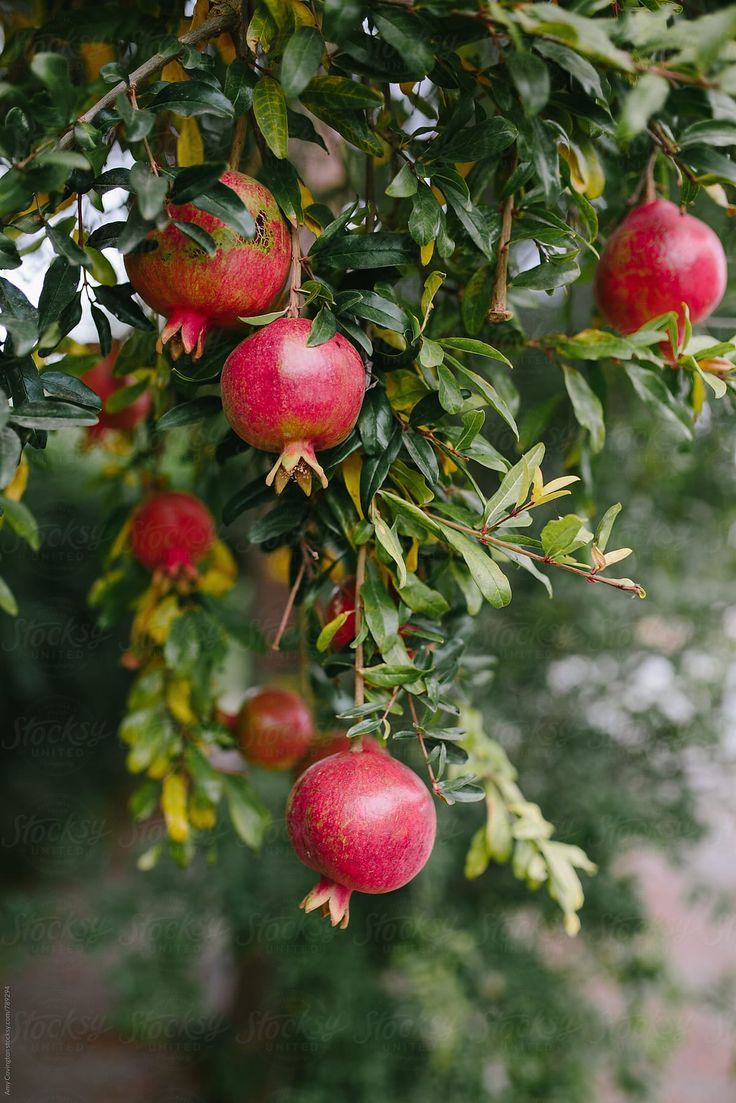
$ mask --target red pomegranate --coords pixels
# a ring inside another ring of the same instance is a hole
[[[623,334],[632,333],[657,316],[670,311],[678,311],[680,335],[684,327],[683,303],[687,303],[691,320],[696,323],[708,316],[721,300],[726,287],[727,265],[724,250],[715,232],[699,219],[682,212],[678,206],[668,200],[656,199],[636,207],[613,232],[603,251],[596,271],[594,290],[599,309],[609,323]]]
[[[337,753],[314,764],[297,779],[287,802],[286,825],[294,850],[303,863],[320,874],[322,879],[300,904],[308,912],[320,908],[324,916],[329,914],[332,925],[348,925],[350,896],[353,891],[375,894],[392,891],[405,885],[424,867],[434,844],[437,817],[430,793],[416,774],[391,756],[358,749]]]
[[[215,540],[215,523],[207,507],[197,498],[185,492],[166,491],[150,495],[136,510],[131,521],[130,542],[134,557],[150,571],[163,571],[172,576],[182,572],[191,576],[196,575],[195,565],[209,552]]]
[[[113,371],[120,347],[120,341],[114,341],[108,354],[82,376],[82,381],[102,399],[103,405],[97,424],[89,428],[88,435],[99,438],[106,430],[125,430],[133,428],[145,420],[151,408],[152,400],[149,392],[145,391],[128,406],[118,412],[109,412],[104,409],[105,404],[110,397],[122,388],[137,382],[134,376],[129,375],[120,377],[114,376]]]
[[[337,730],[317,737],[309,749],[306,755],[297,765],[297,777],[313,764],[339,752],[349,751],[355,742],[348,738],[344,731]],[[362,739],[362,749],[370,753],[388,753],[381,744],[370,736],[364,735]]]
[[[176,358],[182,350],[201,357],[205,335],[212,328],[237,328],[241,326],[240,318],[260,314],[269,308],[284,284],[290,263],[290,234],[273,195],[259,182],[239,172],[228,170],[219,179],[240,197],[255,221],[255,236],[248,240],[216,218],[189,203],[167,206],[167,213],[173,219],[194,224],[210,234],[218,247],[212,257],[171,222],[163,231],[153,230],[145,240],[157,243],[157,248],[146,252],[130,253],[124,259],[132,286],[148,305],[167,318],[158,347],[176,337],[171,354]]]
[[[290,478],[294,478],[306,493],[310,494],[312,473],[326,486],[327,480],[314,451],[330,448],[344,441],[355,425],[361,408],[365,387],[365,370],[358,352],[342,335],[337,334],[321,345],[308,348],[307,341],[313,324],[307,319],[285,317],[277,320],[252,334],[230,354],[223,369],[221,385],[224,412],[234,431],[249,444],[264,451],[281,453],[265,481],[280,493]]]
[[[310,712],[304,700],[296,694],[279,688],[253,689],[248,695],[237,717],[235,729],[244,755],[251,762],[267,769],[278,770],[288,769],[303,757],[311,744],[314,734]]]
[[[356,602],[356,589],[355,578],[349,578],[340,586],[336,587],[332,593],[326,609],[325,619],[328,624],[342,613],[348,614],[345,620],[335,633],[329,645],[335,650],[344,650],[355,640],[356,630],[355,608]]]

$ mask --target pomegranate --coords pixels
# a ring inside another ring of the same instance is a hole
[[[145,391],[126,407],[116,412],[109,412],[104,409],[105,402],[120,389],[137,382],[134,376],[115,377],[113,373],[114,367],[120,347],[120,341],[114,341],[109,353],[82,376],[82,381],[102,399],[103,405],[97,424],[89,428],[88,433],[90,437],[100,437],[107,430],[125,430],[133,428],[145,420],[151,408],[152,402],[150,393]]]
[[[336,446],[346,438],[357,421],[365,389],[365,370],[358,351],[339,333],[320,346],[307,347],[312,324],[310,320],[286,317],[277,320],[254,333],[236,347],[225,362],[221,380],[223,408],[231,427],[246,442],[264,451],[281,453],[265,481],[280,493],[292,477],[309,495],[313,472],[325,487],[328,481],[314,451]]]
[[[351,892],[375,894],[392,891],[405,885],[425,866],[435,841],[436,813],[429,791],[415,773],[388,754],[377,754],[360,748],[331,755],[309,767],[295,782],[287,803],[286,822],[289,837],[299,860],[322,876],[319,882],[300,904],[308,912],[320,908],[335,926],[347,927]]]
[[[355,616],[356,592],[355,578],[349,578],[342,586],[336,587],[331,596],[326,609],[326,623],[329,623],[344,612],[348,614],[345,620],[335,633],[329,645],[335,650],[342,650],[348,647],[354,640],[356,633],[356,620]]]
[[[683,303],[687,303],[691,320],[696,323],[708,316],[721,300],[726,287],[727,267],[724,250],[715,232],[699,219],[681,212],[680,208],[668,200],[656,199],[634,208],[612,234],[603,251],[596,273],[594,291],[599,308],[607,321],[622,334],[632,333],[657,316],[670,311],[678,311],[680,336],[684,327]]]
[[[182,572],[192,577],[196,575],[195,565],[209,552],[215,540],[215,523],[208,509],[199,499],[185,492],[166,491],[150,495],[136,510],[131,521],[130,542],[134,557],[150,571],[162,571],[173,576]]]
[[[244,756],[255,764],[271,770],[285,770],[294,765],[308,750],[314,736],[313,725],[309,709],[303,699],[295,693],[276,688],[254,689],[248,695],[237,717],[235,728]]]
[[[201,357],[205,335],[210,328],[240,328],[240,317],[256,315],[268,310],[284,284],[290,263],[290,234],[273,195],[259,182],[239,172],[228,170],[219,179],[240,197],[255,221],[255,236],[248,240],[217,218],[188,203],[167,206],[167,214],[173,219],[194,224],[212,235],[217,247],[214,256],[210,256],[172,222],[162,231],[152,230],[146,240],[157,244],[154,250],[128,254],[124,260],[133,287],[148,305],[168,318],[159,341],[159,348],[173,338],[172,353],[175,359],[182,351]]]
[[[337,730],[318,737],[312,744],[305,757],[298,763],[296,768],[299,775],[316,762],[320,761],[336,753],[350,750],[354,744],[352,740],[348,738],[344,731]],[[388,753],[382,745],[370,736],[364,735],[362,739],[362,749],[370,753]]]

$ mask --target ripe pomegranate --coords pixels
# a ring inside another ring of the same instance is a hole
[[[348,614],[343,624],[336,631],[329,645],[335,650],[344,650],[355,640],[356,630],[355,606],[356,602],[356,589],[355,578],[349,578],[340,586],[336,587],[331,596],[327,606],[325,616],[328,624],[343,612]]]
[[[315,735],[310,712],[304,700],[295,693],[276,688],[254,689],[249,693],[237,717],[235,728],[244,756],[255,764],[271,770],[285,770],[294,765],[307,751]]]
[[[130,253],[125,258],[126,269],[134,288],[147,304],[166,317],[167,321],[159,340],[159,347],[175,337],[171,352],[175,359],[182,351],[201,357],[205,335],[210,328],[240,328],[240,317],[256,315],[268,310],[284,284],[290,263],[290,234],[273,195],[261,183],[239,172],[228,170],[219,179],[240,197],[255,221],[255,236],[247,240],[215,216],[198,209],[190,203],[167,206],[167,214],[173,219],[194,224],[209,233],[216,242],[217,250],[211,257],[172,222],[162,231],[154,230],[146,238],[158,247],[147,252]]]
[[[314,451],[331,448],[346,438],[357,421],[365,389],[365,370],[358,352],[342,335],[336,334],[321,346],[307,347],[312,322],[306,319],[283,317],[257,331],[236,347],[225,362],[221,380],[223,408],[231,427],[245,442],[265,451],[281,453],[265,481],[280,493],[290,478],[296,479],[306,494],[310,493],[313,472],[325,487],[328,481]]]
[[[287,802],[286,823],[291,842],[301,862],[320,873],[321,879],[300,905],[308,912],[320,908],[333,925],[348,926],[349,904],[352,891],[374,894],[392,891],[408,883],[425,866],[435,841],[436,813],[430,793],[416,774],[391,756],[356,749],[335,754],[312,765],[297,779]]]
[[[146,419],[152,404],[151,394],[146,390],[128,406],[118,412],[109,412],[104,409],[105,402],[119,390],[136,382],[135,377],[130,375],[119,377],[114,376],[113,371],[120,347],[120,341],[114,341],[109,353],[82,376],[82,381],[94,391],[102,399],[103,405],[97,424],[88,428],[88,436],[93,437],[101,437],[106,430],[123,430],[132,429]]]
[[[150,495],[136,510],[131,521],[130,542],[134,557],[150,571],[163,571],[172,576],[182,572],[192,577],[196,575],[195,564],[209,552],[215,540],[215,523],[208,509],[199,499],[185,492],[166,491]]]
[[[594,290],[599,309],[609,323],[623,334],[632,333],[657,316],[670,311],[678,311],[680,336],[684,327],[683,303],[687,303],[691,320],[696,323],[708,316],[721,300],[726,287],[727,265],[724,250],[715,232],[699,219],[681,212],[680,208],[669,200],[655,199],[633,209],[613,233],[603,251],[596,271]]]
[[[309,749],[306,755],[297,765],[297,776],[301,775],[311,765],[339,752],[349,751],[354,745],[353,740],[349,739],[344,731],[337,730],[317,737]],[[370,736],[364,735],[362,739],[362,749],[370,753],[388,753],[382,745]]]

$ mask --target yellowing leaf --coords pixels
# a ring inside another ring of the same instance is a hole
[[[365,519],[360,500],[360,483],[362,467],[362,457],[357,451],[342,462],[341,469],[344,482],[353,503],[360,519]]]
[[[28,482],[29,466],[25,455],[23,455],[12,478],[3,491],[4,497],[17,502],[21,500],[25,491]]]
[[[196,718],[192,710],[190,701],[192,686],[188,678],[178,678],[170,681],[166,688],[166,705],[172,716],[181,724],[188,725],[192,724]]]
[[[230,65],[235,60],[237,52],[230,33],[224,32],[215,41],[216,46],[223,61],[226,65]]]
[[[623,560],[632,554],[632,548],[621,548],[605,554],[605,563],[606,567],[613,565]]]
[[[197,120],[194,116],[186,117],[174,116],[178,132],[176,151],[178,167],[188,167],[200,164],[204,161],[204,146]]]
[[[309,4],[303,2],[303,0],[288,0],[291,9],[297,26],[317,26],[317,22],[314,14]]]
[[[154,608],[145,628],[146,633],[156,644],[163,644],[167,639],[174,621],[181,613],[177,599],[174,595],[169,595]]]
[[[182,774],[171,773],[165,778],[162,789],[161,806],[164,816],[169,837],[176,842],[186,842],[189,836],[189,825],[187,817],[187,780]]]
[[[434,251],[435,242],[432,239],[428,244],[421,247],[421,262],[424,267],[429,264],[432,258]]]
[[[161,79],[167,82],[181,82],[189,79],[185,71],[180,62],[176,60],[172,60],[165,65],[161,73]]]
[[[155,780],[161,780],[167,773],[171,764],[170,758],[165,754],[159,754],[151,762],[146,772],[147,776]]]
[[[415,537],[412,541],[411,547],[406,557],[406,565],[407,569],[411,574],[416,573],[418,565],[419,542]]]
[[[189,28],[190,31],[199,27],[205,20],[209,14],[210,6],[210,0],[197,0],[191,20]]]
[[[203,830],[211,829],[216,824],[217,814],[215,806],[201,794],[196,793],[192,795],[189,804],[189,820],[192,826],[198,829]]]
[[[84,65],[86,78],[88,81],[97,80],[101,67],[115,60],[115,50],[109,42],[82,42],[78,49]]]
[[[289,575],[291,555],[291,549],[287,547],[282,547],[277,549],[266,557],[266,571],[270,578],[279,583],[287,586],[289,579]]]

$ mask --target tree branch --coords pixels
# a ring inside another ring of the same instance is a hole
[[[497,263],[492,293],[491,305],[488,315],[488,321],[495,324],[507,321],[512,317],[512,313],[508,310],[507,301],[508,266],[514,201],[514,197],[512,193],[506,199],[503,206],[501,234],[499,239]]]
[[[127,93],[130,86],[136,86],[156,73],[170,61],[179,56],[186,46],[195,46],[233,28],[238,20],[238,12],[227,4],[223,4],[220,11],[212,15],[196,28],[182,35],[179,39],[181,47],[176,55],[156,53],[130,74],[128,83],[122,81],[114,86],[98,101],[80,116],[60,138],[57,145],[57,149],[66,149],[74,143],[74,127],[79,123],[91,123],[102,110],[113,105],[118,95]]]
[[[356,638],[360,634],[362,623],[362,588],[364,584],[367,552],[366,545],[362,545],[358,550],[356,570],[355,589],[355,608],[354,613]],[[364,653],[363,644],[359,643],[355,650],[355,694],[354,698],[356,706],[363,705],[365,700],[363,667],[364,661]]]

